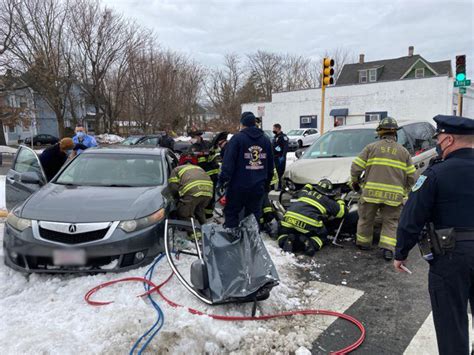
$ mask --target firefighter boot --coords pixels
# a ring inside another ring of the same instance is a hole
[[[314,256],[317,251],[319,250],[319,246],[317,245],[315,241],[309,238],[306,238],[304,241],[304,254],[308,256]]]
[[[382,248],[382,254],[383,258],[387,261],[389,261],[393,260],[394,255],[392,251],[391,250]]]

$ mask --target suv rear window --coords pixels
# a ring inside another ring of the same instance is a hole
[[[404,130],[410,138],[412,142],[415,154],[419,154],[436,146],[436,141],[432,138],[435,132],[434,128],[428,123],[421,122],[404,126]]]

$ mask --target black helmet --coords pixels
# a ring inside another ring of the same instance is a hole
[[[383,134],[392,132],[395,133],[399,128],[397,122],[394,118],[388,117],[386,117],[381,120],[376,130],[379,134]]]
[[[223,131],[216,135],[212,141],[211,145],[212,145],[215,149],[220,141],[227,140],[227,137],[229,133],[227,131]]]
[[[329,196],[331,196],[331,197],[336,195],[332,182],[328,179],[324,178],[325,179],[321,179],[314,187],[319,193]]]

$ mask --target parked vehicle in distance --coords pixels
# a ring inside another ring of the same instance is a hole
[[[33,136],[33,145],[39,146],[42,145],[53,145],[59,142],[59,140],[57,137],[47,134],[40,134]],[[31,145],[31,137],[26,137],[24,140],[24,144],[27,145]]]
[[[123,141],[120,145],[137,146],[152,146],[159,147],[160,138],[163,134],[156,134],[152,135],[136,135],[130,136]],[[178,154],[188,150],[191,145],[190,141],[186,141],[177,139],[174,139],[174,152]]]
[[[86,150],[65,166],[51,182],[47,184],[41,164],[35,152],[22,145],[18,150],[6,179],[6,204],[10,212],[7,218],[3,244],[5,264],[14,269],[26,272],[48,272],[55,273],[123,271],[150,263],[157,254],[163,250],[163,234],[164,222],[175,203],[167,188],[167,181],[171,171],[178,163],[176,157],[170,150],[161,148],[135,148],[119,146]]]
[[[314,128],[308,128],[306,129],[298,129],[290,130],[287,134],[288,137],[291,143],[295,143],[297,144],[297,148],[301,148],[303,147],[310,146],[320,135],[318,130]]]

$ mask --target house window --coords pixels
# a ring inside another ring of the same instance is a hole
[[[362,70],[360,71],[359,72],[359,83],[367,83],[367,70]]]
[[[415,78],[423,78],[424,76],[424,68],[417,68],[415,71]]]
[[[8,126],[9,130],[9,133],[14,133],[15,131],[15,126],[14,125],[10,125]]]
[[[334,118],[334,127],[336,127],[346,125],[346,117],[344,116],[337,116],[335,117]]]
[[[367,114],[366,117],[366,122],[368,122],[379,121],[380,119],[380,114]]]
[[[377,69],[370,69],[369,72],[369,82],[376,82],[377,78]]]

